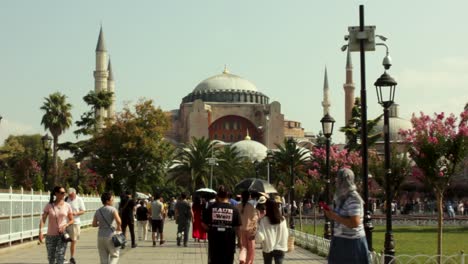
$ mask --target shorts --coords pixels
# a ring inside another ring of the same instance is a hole
[[[163,233],[163,230],[164,224],[163,220],[152,220],[152,232],[156,232]]]
[[[71,224],[73,225],[69,225],[66,230],[70,236],[70,238],[74,241],[75,241],[79,240],[80,232],[80,225],[78,224]]]

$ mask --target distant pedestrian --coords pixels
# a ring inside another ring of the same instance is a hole
[[[76,249],[76,245],[80,235],[80,229],[81,223],[80,216],[86,212],[85,205],[83,199],[76,194],[76,189],[72,188],[68,188],[68,196],[66,201],[71,207],[73,211],[74,223],[67,228],[67,232],[69,233],[71,239],[70,252],[70,263],[75,264],[76,262],[74,257]]]
[[[254,259],[255,255],[255,238],[257,230],[257,225],[258,215],[257,211],[253,205],[249,201],[251,197],[249,191],[244,191],[241,195],[242,198],[241,203],[236,206],[240,213],[241,219],[240,236],[242,241],[239,256],[240,264],[253,264]]]
[[[177,226],[177,246],[181,246],[182,234],[183,232],[183,239],[184,247],[188,247],[188,236],[190,229],[190,224],[193,218],[193,214],[191,208],[191,206],[187,200],[187,195],[183,192],[180,197],[180,200],[176,203],[175,208],[175,218]]]
[[[112,193],[105,192],[101,196],[101,201],[103,206],[96,211],[93,218],[92,227],[98,227],[98,232],[97,245],[99,253],[100,259],[100,264],[117,264],[119,259],[120,248],[114,246],[112,239],[114,232],[121,232],[121,225],[122,223],[119,215],[117,209],[112,206],[114,199]],[[115,230],[114,227],[114,221],[115,223]]]
[[[134,214],[135,202],[132,198],[132,197],[131,193],[127,191],[121,198],[121,200],[119,206],[119,213],[122,223],[122,231],[125,236],[126,236],[126,230],[128,226],[130,234],[131,240],[131,248],[135,248],[137,245],[135,241],[134,222]],[[122,249],[125,248],[125,245],[122,245]]]
[[[285,218],[281,214],[280,210],[276,203],[272,198],[265,201],[266,215],[259,221],[256,241],[262,242],[262,248],[264,264],[271,264],[274,258],[276,264],[282,264],[284,259],[285,253],[288,249],[288,229]]]
[[[174,219],[175,211],[175,206],[177,202],[178,201],[174,198],[176,197],[172,197],[169,202],[169,206],[168,215],[169,219]]]
[[[142,199],[139,204],[141,205],[136,209],[137,226],[138,234],[138,238],[141,242],[141,240],[147,241],[148,224],[148,219],[149,211],[147,207],[146,208],[145,203]]]
[[[153,246],[156,246],[156,239],[158,235],[160,243],[158,244],[163,245],[165,242],[163,234],[164,227],[165,213],[165,209],[163,204],[161,201],[162,199],[160,194],[155,194],[154,196],[154,200],[151,204],[151,206],[149,210],[149,214],[151,215],[152,223],[152,238]]]
[[[324,212],[327,217],[335,222],[334,231],[330,245],[328,260],[329,264],[369,264],[369,253],[363,225],[364,203],[357,191],[357,188],[354,182],[354,172],[346,168],[341,170],[337,173],[336,182],[336,191],[334,197],[335,208],[334,211],[324,208]]]
[[[464,216],[464,204],[462,200],[460,200],[458,204],[457,209],[458,214],[462,216],[463,214]]]
[[[64,188],[56,185],[50,195],[50,199],[44,208],[39,223],[39,242],[42,243],[44,238],[42,231],[46,221],[48,218],[48,225],[46,241],[47,255],[49,264],[63,264],[66,251],[67,243],[61,239],[61,234],[65,233],[67,226],[74,224],[73,215],[73,211],[70,205],[64,201],[65,195],[66,193]]]
[[[217,201],[209,206],[203,215],[203,227],[208,230],[208,264],[232,264],[234,260],[235,249],[236,245],[236,236],[238,239],[238,244],[239,248],[242,248],[242,241],[240,237],[240,231],[241,221],[238,209],[229,203],[228,192],[224,186],[219,186],[217,194]]]
[[[450,218],[454,218],[455,216],[455,212],[454,210],[452,201],[447,201],[446,203],[446,207],[449,219]]]
[[[192,206],[193,218],[192,223],[192,236],[196,241],[200,242],[200,240],[205,240],[207,239],[207,235],[206,231],[202,226],[202,215],[205,208],[204,202],[203,204],[199,196],[195,196],[194,199]]]

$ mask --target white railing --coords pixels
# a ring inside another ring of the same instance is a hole
[[[14,191],[11,187],[9,190],[0,191],[0,244],[6,244],[11,245],[15,241],[33,240],[38,235],[39,229],[39,220],[43,209],[49,201],[50,196],[49,192],[46,193],[30,191],[24,192],[23,189]],[[87,213],[83,214],[80,218],[83,226],[90,225],[96,209],[102,206],[102,204],[99,196],[79,195],[84,201]],[[44,230],[47,230],[47,224],[46,226]]]
[[[295,244],[305,249],[307,249],[314,253],[315,253],[322,256],[327,256],[329,251],[330,245],[330,240],[315,235],[302,232],[297,230],[291,229],[289,229],[290,235],[294,236],[295,238]]]
[[[463,264],[468,263],[468,256],[463,251],[458,254],[452,255],[422,255],[424,254],[416,255],[399,255],[395,256],[390,260],[389,264],[408,264],[412,263],[423,264]],[[372,264],[384,264],[386,255],[382,253],[375,253],[375,251],[372,255]]]

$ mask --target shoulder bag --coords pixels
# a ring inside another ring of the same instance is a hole
[[[126,239],[123,233],[114,233],[111,239],[115,247],[119,247],[126,244]],[[110,225],[101,211],[102,208],[98,210],[100,213],[104,221],[109,227],[111,230],[115,232],[115,229]]]

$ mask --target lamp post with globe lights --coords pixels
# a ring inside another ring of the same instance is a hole
[[[326,139],[326,180],[325,199],[327,204],[330,204],[331,199],[330,198],[330,181],[331,183],[330,176],[330,139],[333,132],[334,125],[335,121],[327,112],[324,117],[320,121],[322,124],[322,131]],[[324,238],[331,239],[331,228],[330,219],[327,217],[325,217],[324,234]]]

